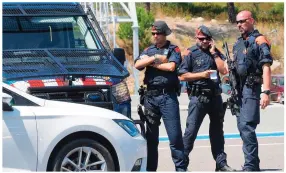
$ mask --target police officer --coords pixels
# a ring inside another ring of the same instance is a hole
[[[145,113],[148,118],[147,123],[146,137],[147,141],[147,171],[157,171],[158,161],[159,128],[161,116],[162,117],[169,139],[172,158],[175,165],[176,171],[186,171],[184,156],[184,150],[180,120],[179,105],[176,92],[179,90],[179,82],[176,70],[181,62],[181,55],[180,50],[177,46],[170,43],[166,38],[172,32],[164,21],[155,21],[152,26],[152,33],[155,43],[155,44],[145,49],[135,61],[135,68],[142,70],[146,67],[144,82],[147,86],[147,90],[144,102]]]
[[[216,171],[235,171],[227,165],[226,156],[224,149],[223,123],[224,119],[225,108],[222,101],[219,76],[218,72],[225,74],[227,73],[224,63],[225,58],[215,46],[215,44],[209,29],[203,25],[196,30],[196,45],[187,49],[183,54],[186,55],[183,60],[179,70],[179,80],[188,82],[188,92],[190,101],[189,103],[186,127],[183,139],[185,150],[186,163],[189,164],[189,154],[192,150],[198,131],[206,114],[209,114],[210,121],[209,130],[211,149],[213,157],[216,162]],[[211,75],[212,79],[209,79]]]
[[[259,163],[260,161],[258,155],[258,143],[255,130],[260,121],[260,114],[259,99],[262,110],[269,104],[270,85],[271,73],[270,67],[273,61],[270,52],[270,44],[267,39],[254,28],[254,20],[250,11],[240,11],[236,17],[237,26],[241,35],[233,47],[234,60],[236,64],[237,77],[239,85],[239,95],[238,104],[240,109],[237,115],[237,126],[243,142],[243,149],[245,160],[243,171],[260,171]],[[262,81],[263,83],[263,90],[260,101],[261,88]]]

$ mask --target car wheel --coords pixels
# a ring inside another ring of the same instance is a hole
[[[98,142],[94,140],[88,139],[78,139],[76,140],[71,142],[62,147],[57,155],[54,159],[53,164],[53,171],[71,171],[76,172],[81,171],[85,172],[86,171],[115,171],[115,167],[114,162],[110,153],[103,145]]]

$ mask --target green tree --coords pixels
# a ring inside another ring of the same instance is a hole
[[[138,32],[140,43],[140,50],[141,50],[150,44],[151,35],[149,34],[148,34],[151,27],[154,21],[154,17],[153,14],[146,12],[146,10],[142,7],[137,7],[136,9],[139,28],[139,34]],[[133,33],[132,28],[132,23],[123,23],[119,25],[118,34],[119,38],[125,40],[123,39],[131,40],[133,36],[132,33]]]
[[[236,22],[236,18],[235,7],[233,2],[229,2],[228,4],[227,2],[228,14],[228,21],[231,23],[235,23]]]

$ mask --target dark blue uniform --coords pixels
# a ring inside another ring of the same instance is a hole
[[[201,101],[200,98],[205,93],[194,94],[189,96],[190,101],[188,110],[188,114],[186,128],[183,139],[184,143],[185,151],[185,155],[186,159],[188,165],[189,161],[189,153],[192,151],[195,139],[196,139],[199,129],[206,114],[209,114],[210,122],[209,132],[211,145],[212,154],[214,159],[216,160],[217,168],[218,169],[226,165],[226,154],[224,151],[224,138],[223,133],[224,109],[221,95],[220,82],[219,76],[217,76],[217,80],[205,79],[201,79],[190,82],[189,81],[187,85],[192,86],[196,85],[200,87],[198,88],[210,90],[212,91],[205,96],[208,98],[208,102]],[[201,50],[198,46],[194,46],[188,49],[189,53],[184,59],[180,67],[179,71],[179,75],[189,72],[194,73],[202,72],[210,69],[217,70],[217,67],[214,59],[210,54],[209,50],[205,51]],[[226,58],[218,51],[219,56],[224,60]],[[219,74],[217,71],[217,75]]]
[[[255,130],[260,121],[260,104],[261,82],[262,78],[261,77],[263,73],[262,66],[266,63],[272,64],[272,58],[270,54],[270,46],[267,40],[256,29],[251,33],[249,33],[248,39],[244,40],[242,37],[238,38],[238,39],[233,48],[234,60],[236,63],[237,78],[239,85],[239,99],[238,104],[240,108],[240,111],[237,115],[237,126],[241,137],[243,141],[243,150],[245,159],[244,170],[260,171],[259,164],[260,161],[258,155],[258,143],[256,135]],[[250,75],[257,79],[257,80],[250,79]],[[259,78],[261,79],[259,82]]]
[[[144,82],[147,86],[147,94],[144,101],[144,107],[159,116],[160,116],[158,120],[162,117],[168,136],[170,142],[170,146],[173,162],[175,163],[176,171],[185,171],[184,148],[183,144],[181,126],[180,122],[180,118],[179,105],[176,92],[179,82],[176,69],[174,72],[170,72],[159,70],[150,66],[146,67]],[[147,121],[147,130],[146,134],[148,151],[147,156],[147,171],[156,171],[158,164],[158,155],[159,133],[159,124],[161,123],[152,124]],[[173,62],[176,64],[177,68],[181,62],[181,54],[179,48],[168,41],[161,49],[156,47],[156,45],[153,45],[144,50],[140,56],[144,55],[153,56],[156,54],[167,55],[169,62]],[[134,62],[141,58],[139,57]]]

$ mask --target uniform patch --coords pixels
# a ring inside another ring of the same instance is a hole
[[[269,47],[270,45],[270,43],[265,36],[258,36],[255,40],[255,42],[259,45],[264,44],[262,43],[266,43]]]
[[[166,55],[168,55],[169,50],[168,49],[164,49],[164,50],[163,54]]]
[[[180,51],[179,47],[176,47],[175,50],[175,52],[180,53]]]
[[[201,66],[202,62],[202,60],[201,59],[197,59],[196,58],[195,63],[197,66]]]

